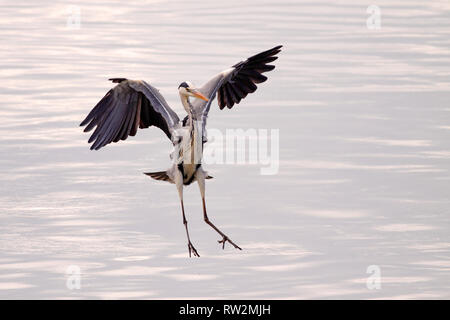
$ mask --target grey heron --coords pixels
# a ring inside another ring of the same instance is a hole
[[[280,45],[250,57],[219,73],[201,87],[197,88],[191,83],[187,81],[181,83],[178,88],[182,104],[187,114],[183,120],[172,110],[158,90],[147,82],[140,80],[131,80],[124,78],[113,78],[108,80],[118,84],[108,91],[81,123],[80,126],[86,126],[84,133],[96,128],[88,140],[91,144],[91,150],[97,150],[110,143],[125,139],[129,136],[135,136],[139,128],[146,128],[153,126],[160,128],[172,142],[174,149],[171,155],[172,161],[171,167],[164,171],[144,173],[154,179],[170,182],[176,185],[181,203],[182,219],[186,231],[189,255],[200,256],[191,241],[183,201],[183,187],[197,180],[202,200],[204,221],[223,237],[219,241],[224,249],[226,241],[241,251],[241,248],[210,221],[207,214],[205,199],[205,180],[212,178],[203,168],[201,164],[203,145],[207,140],[205,127],[208,114],[212,102],[217,95],[218,106],[221,110],[226,107],[230,109],[248,95],[257,89],[256,85],[267,80],[263,73],[273,70],[276,66],[268,64],[278,59],[276,55],[282,50]]]

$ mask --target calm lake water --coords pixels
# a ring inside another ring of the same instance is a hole
[[[36,1],[31,3],[5,0],[0,5],[0,64],[2,83],[0,90],[0,298],[75,299],[148,298],[305,299],[450,298],[450,5],[448,1],[376,1],[381,11],[379,30],[368,22],[367,4],[354,1],[192,1],[187,2],[143,1]],[[285,45],[270,79],[233,109],[220,111],[214,102],[207,127],[211,129],[279,129],[279,174],[260,175],[261,164],[212,164],[205,167],[215,179],[207,181],[207,202],[210,218],[245,250],[238,251],[229,246],[222,250],[216,233],[203,222],[200,196],[196,184],[185,189],[185,203],[192,239],[202,258],[188,258],[177,192],[174,186],[149,179],[141,172],[167,169],[171,145],[161,131],[154,128],[140,131],[135,138],[92,152],[78,124],[111,86],[107,77],[143,78],[157,87],[180,115],[184,113],[176,88],[185,79],[200,85],[216,73],[249,56],[279,44]],[[67,284],[70,270],[81,271],[81,289],[70,289]]]

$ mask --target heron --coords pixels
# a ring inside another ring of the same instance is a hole
[[[90,150],[98,150],[108,144],[122,140],[126,140],[128,136],[136,136],[137,130],[154,126],[162,130],[172,143],[174,148],[170,155],[172,162],[170,168],[164,171],[143,173],[156,180],[165,181],[176,185],[181,205],[182,219],[186,233],[189,257],[194,256],[201,257],[191,241],[183,200],[183,188],[196,181],[198,184],[202,201],[204,221],[223,238],[218,241],[224,250],[226,241],[236,249],[243,250],[236,243],[211,222],[207,214],[205,198],[205,180],[213,178],[202,167],[203,146],[207,141],[206,126],[208,114],[212,103],[216,96],[220,110],[226,108],[231,109],[249,94],[255,92],[258,84],[266,81],[267,77],[263,73],[273,70],[276,66],[269,64],[277,59],[277,55],[283,46],[279,45],[273,48],[257,54],[237,63],[216,75],[200,87],[196,87],[189,81],[182,82],[178,87],[179,96],[187,115],[181,120],[154,86],[142,80],[132,80],[125,78],[114,78],[108,79],[117,84],[100,100],[81,123],[80,126],[86,126],[83,132],[88,132],[95,128],[88,141],[91,145]]]

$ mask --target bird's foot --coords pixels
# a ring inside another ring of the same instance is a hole
[[[192,255],[192,254],[197,257],[201,257],[200,256],[195,248],[190,241],[188,243],[189,257],[193,256]]]
[[[226,248],[225,247],[225,244],[227,241],[234,246],[234,248],[241,250],[243,250],[231,240],[225,235],[224,235],[222,240],[218,240],[218,242],[222,244],[222,249]]]

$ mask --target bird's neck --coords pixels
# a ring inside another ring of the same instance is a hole
[[[189,131],[192,138],[195,136],[200,137],[203,139],[203,132],[202,134],[203,127],[199,121],[195,118],[193,107],[190,101],[188,96],[180,95],[181,100],[184,107],[188,115],[189,120],[188,121],[187,127],[189,127]]]
[[[189,96],[180,95],[183,106],[187,113],[189,118],[187,126],[188,127],[188,131],[182,140],[185,141],[182,146],[183,152],[183,157],[182,161],[186,164],[199,164],[201,163],[203,147],[202,138],[203,138],[202,131],[202,125],[196,120],[194,116],[193,107],[189,100]]]
[[[189,118],[189,126],[191,130],[191,132],[194,128],[193,123],[195,120],[193,116],[193,107],[189,99],[189,96],[181,95],[180,96],[181,101],[183,105],[183,106],[187,113]]]
[[[192,117],[192,115],[193,107],[191,103],[190,104],[189,96],[184,95],[180,95],[180,98],[184,108],[190,117]]]

